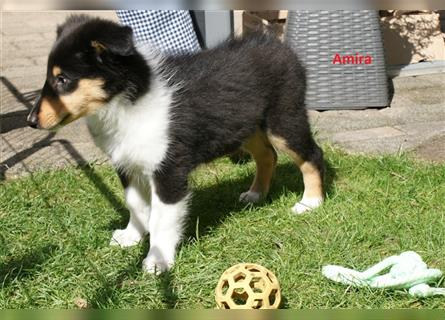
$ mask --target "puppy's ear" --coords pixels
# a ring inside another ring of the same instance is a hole
[[[97,38],[92,40],[90,44],[93,49],[98,57],[104,54],[109,53],[120,56],[128,56],[134,53],[133,33],[131,28],[127,26],[114,26],[113,30],[107,30],[107,32]]]

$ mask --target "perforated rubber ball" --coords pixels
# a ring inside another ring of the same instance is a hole
[[[278,280],[272,272],[264,267],[257,264],[249,263],[242,263],[233,266],[226,270],[222,275],[219,280],[215,290],[215,298],[218,308],[223,309],[277,309],[281,301],[281,294]]]

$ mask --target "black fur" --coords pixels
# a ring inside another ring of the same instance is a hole
[[[73,15],[63,24],[57,28],[57,39],[49,56],[47,80],[52,81],[52,65],[61,67],[68,81],[66,86],[59,88],[48,84],[46,89],[49,95],[69,93],[75,90],[79,79],[90,78],[105,78],[105,89],[110,99],[119,93],[126,92],[130,100],[134,101],[149,90],[150,78],[151,71],[141,54],[134,47],[132,31],[129,27],[119,25],[113,22],[84,15]],[[99,50],[93,44],[99,45]]]
[[[161,199],[168,203],[175,203],[187,193],[187,176],[196,166],[237,150],[247,138],[254,134],[258,127],[263,131],[278,135],[286,139],[292,148],[305,160],[314,161],[317,167],[322,168],[322,153],[312,138],[304,104],[304,99],[306,86],[304,69],[293,51],[275,38],[265,35],[254,35],[243,39],[231,39],[213,49],[190,55],[169,58],[164,66],[167,73],[175,69],[174,76],[170,78],[170,85],[178,84],[182,89],[176,92],[177,103],[173,110],[173,119],[179,120],[171,126],[170,135],[172,141],[169,152],[170,156],[163,162],[161,170],[155,173],[155,182]]]
[[[153,176],[157,193],[164,203],[175,203],[187,194],[188,174],[199,165],[238,150],[247,139],[259,129],[285,139],[289,147],[305,161],[311,161],[322,173],[323,169],[322,152],[312,138],[304,104],[306,86],[305,71],[294,52],[274,37],[257,33],[242,39],[230,39],[215,48],[192,54],[166,58],[162,65],[156,67],[169,86],[175,87],[170,126],[168,155]],[[133,43],[131,29],[106,20],[84,16],[73,16],[57,29],[58,38],[49,57],[48,74],[54,64],[61,66],[71,83],[63,89],[67,92],[74,89],[79,78],[105,78],[105,87],[110,99],[124,92],[133,102],[150,91],[150,79],[154,74],[143,56],[138,52]],[[128,177],[120,174],[124,187],[128,182]],[[46,84],[44,90],[55,90]],[[51,94],[65,94],[62,90]],[[92,41],[101,45],[93,46]]]

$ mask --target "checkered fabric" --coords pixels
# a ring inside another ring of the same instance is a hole
[[[200,50],[200,46],[193,25],[189,11],[183,10],[174,11],[168,10],[118,10],[117,14],[121,22],[126,25],[132,27],[136,42],[147,42],[165,53],[174,55],[186,52],[191,52]]]

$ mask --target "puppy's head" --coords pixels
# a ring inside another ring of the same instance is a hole
[[[57,30],[57,38],[48,59],[46,80],[40,95],[28,117],[29,126],[37,128],[50,129],[65,125],[81,117],[92,113],[105,105],[114,96],[124,90],[124,80],[126,73],[126,66],[131,56],[135,54],[131,28],[109,21],[82,15],[69,17]]]

